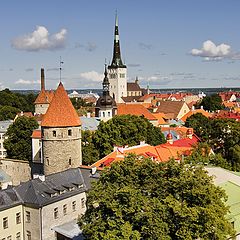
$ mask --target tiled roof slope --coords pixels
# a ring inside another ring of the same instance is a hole
[[[52,100],[54,96],[54,92],[52,90],[48,91],[44,90],[41,90],[39,94],[34,103],[35,104],[43,104],[50,103]]]
[[[127,91],[141,91],[141,89],[138,83],[134,82],[128,82],[127,85]]]
[[[179,113],[185,102],[183,101],[160,101],[160,105],[157,110],[156,112],[158,113],[161,112],[167,114],[171,113],[173,114],[173,118],[176,118]]]
[[[204,116],[208,118],[212,116],[212,114],[202,109],[194,109],[196,110],[191,110],[182,117],[181,120],[185,122],[187,118],[195,114],[200,113]]]
[[[78,126],[82,125],[76,111],[73,106],[62,84],[61,81],[56,91],[53,99],[50,104],[46,113],[43,118],[41,125],[41,126],[46,127],[63,127],[74,126]]]
[[[143,116],[149,120],[157,120],[157,118],[150,112],[141,104],[118,104],[117,109],[117,115],[127,115],[129,114],[139,116]]]

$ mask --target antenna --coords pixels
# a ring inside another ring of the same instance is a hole
[[[61,81],[61,77],[62,67],[63,62],[64,63],[61,58],[61,55],[60,57],[60,63],[59,67],[60,73],[60,83]]]

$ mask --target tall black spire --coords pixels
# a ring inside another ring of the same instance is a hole
[[[116,12],[115,20],[115,24],[114,39],[114,40],[113,57],[112,62],[110,66],[111,67],[126,67],[123,63],[121,58],[120,45],[119,37],[118,24],[118,17]]]
[[[107,66],[105,63],[105,67],[104,78],[102,85],[103,85],[103,96],[109,96],[109,85],[110,85],[107,74],[108,74],[107,71]]]

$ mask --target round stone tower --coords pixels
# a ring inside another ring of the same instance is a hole
[[[47,175],[63,171],[69,168],[74,168],[79,167],[82,163],[81,138],[81,123],[79,118],[61,82],[60,83],[50,104],[48,109],[43,119],[41,124],[42,138],[42,146],[44,169],[44,174]]]

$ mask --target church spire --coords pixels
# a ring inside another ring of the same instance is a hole
[[[107,71],[107,66],[105,63],[105,67],[104,78],[102,85],[103,85],[103,96],[109,96],[109,85],[110,85],[107,74],[108,74]]]
[[[115,22],[115,24],[114,39],[113,57],[112,62],[110,67],[126,67],[123,63],[121,58],[120,45],[119,37],[118,24],[118,16],[116,11]]]

